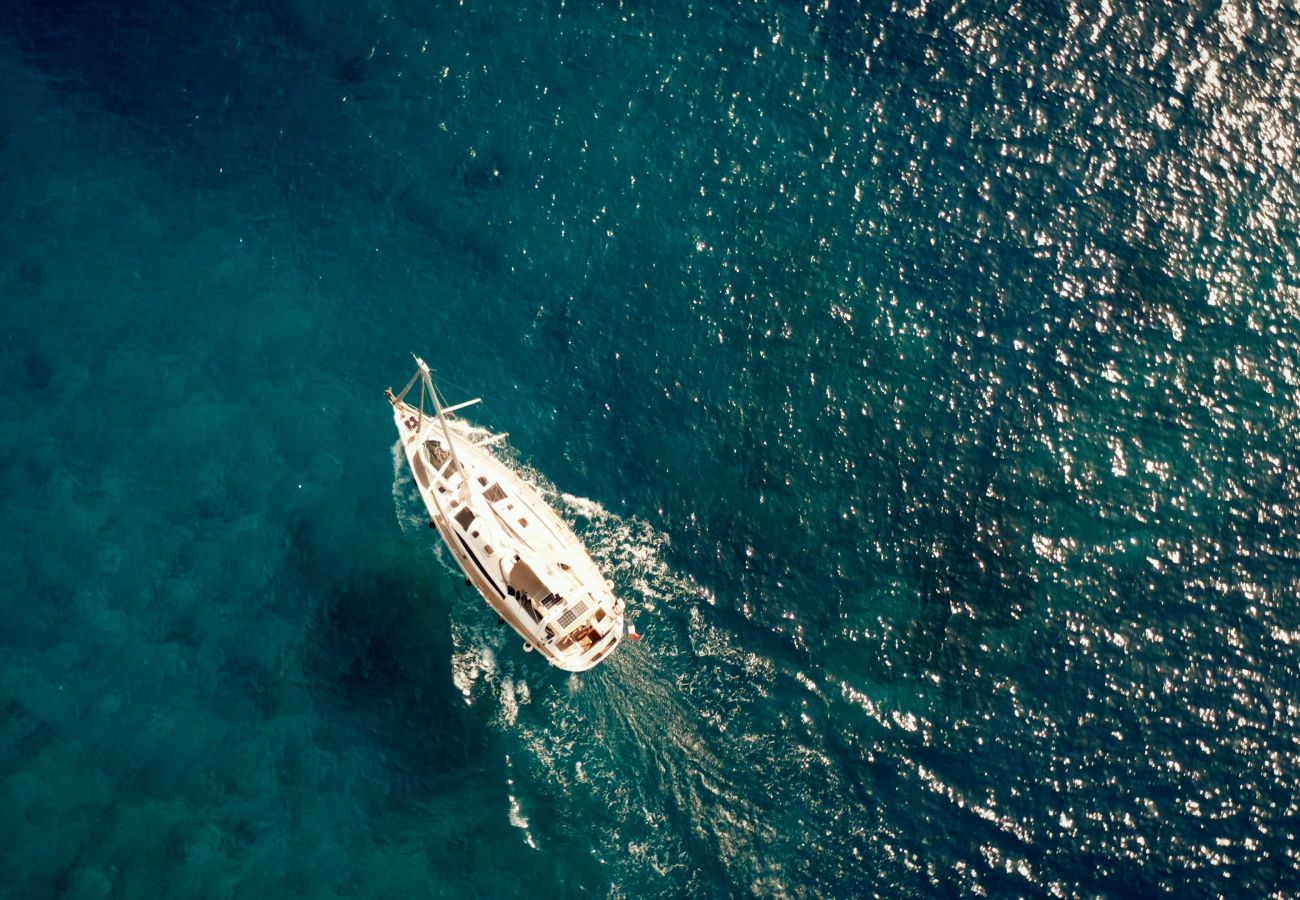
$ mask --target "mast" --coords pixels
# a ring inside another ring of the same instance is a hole
[[[415,358],[424,382],[423,387],[432,398],[438,418],[452,458],[461,476],[461,485],[464,501],[469,504],[472,499],[469,474],[461,462],[456,451],[444,413],[444,409],[433,384],[429,367],[419,356]]]

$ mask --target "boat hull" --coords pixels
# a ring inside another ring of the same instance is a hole
[[[572,672],[586,671],[611,656],[623,636],[623,607],[578,538],[531,484],[471,438],[472,430],[464,420],[448,418],[444,424],[392,396],[394,419],[406,459],[431,521],[469,582],[500,618],[523,638],[525,649],[540,653],[553,666]],[[518,591],[520,564],[535,577],[528,565],[543,570],[549,583],[565,588],[565,607],[543,608],[527,596],[545,590]],[[446,461],[440,470],[427,447],[440,448],[454,442],[457,464]],[[461,479],[479,493],[467,493]]]

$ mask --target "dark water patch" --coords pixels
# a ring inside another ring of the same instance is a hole
[[[11,723],[10,736],[11,743],[4,768],[8,769],[39,753],[47,747],[56,736],[55,727],[49,722],[42,719],[18,700],[10,698],[6,703],[4,711],[7,721]]]
[[[369,75],[369,59],[365,56],[356,55],[339,60],[336,66],[336,78],[345,85],[355,86],[364,83]]]
[[[457,181],[461,186],[481,203],[484,198],[477,197],[483,192],[502,185],[513,179],[515,175],[503,149],[494,145],[495,141],[491,139],[476,147],[458,161],[454,174]]]
[[[25,388],[38,393],[42,393],[50,387],[54,376],[54,366],[45,355],[35,352],[29,352],[26,357],[24,366],[25,376]]]
[[[353,716],[382,745],[377,748],[411,788],[428,789],[464,778],[481,770],[486,744],[473,716],[446,680],[439,662],[451,652],[447,629],[437,627],[438,618],[420,609],[427,604],[409,585],[383,572],[358,573],[359,581],[335,586],[320,603],[314,628],[312,668],[332,706]]]
[[[37,296],[44,290],[47,280],[45,270],[41,264],[32,260],[23,260],[17,265],[15,281],[18,295],[29,298]]]
[[[505,252],[499,243],[485,210],[464,198],[454,195],[433,201],[422,195],[422,189],[409,189],[401,196],[400,218],[418,230],[423,243],[428,244],[427,238],[433,238],[432,245],[440,247],[458,261],[457,275],[466,276],[470,282],[499,271]]]

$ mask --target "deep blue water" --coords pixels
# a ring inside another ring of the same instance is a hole
[[[3,3],[0,18],[0,708],[0,897],[506,896],[1294,896],[1300,889],[1300,264],[1300,14],[1292,4],[1101,4],[431,3],[302,0],[283,3]],[[645,639],[583,677],[550,669],[496,623],[443,557],[393,453],[395,434],[381,390],[410,376],[412,351],[434,363],[452,399],[484,395],[477,421],[511,434],[511,453],[549,486],[620,588]]]

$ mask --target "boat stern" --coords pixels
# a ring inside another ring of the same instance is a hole
[[[581,672],[592,668],[609,657],[615,650],[624,637],[624,622],[620,604],[609,597],[608,602],[599,604],[590,616],[553,644],[548,655],[552,664],[566,671]]]

